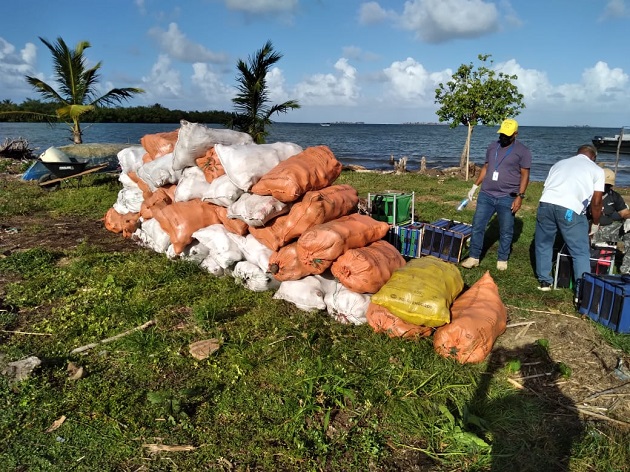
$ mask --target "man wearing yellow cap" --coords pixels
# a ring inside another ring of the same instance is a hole
[[[468,199],[472,201],[477,189],[481,186],[473,219],[470,246],[469,257],[462,262],[462,268],[472,268],[478,266],[480,262],[486,228],[492,216],[496,213],[499,224],[499,244],[497,262],[497,270],[506,270],[510,253],[513,236],[515,215],[521,207],[529,181],[532,157],[530,150],[522,143],[516,139],[518,132],[518,122],[513,119],[505,119],[498,131],[499,139],[489,145],[486,151],[485,163],[480,173],[468,194]]]

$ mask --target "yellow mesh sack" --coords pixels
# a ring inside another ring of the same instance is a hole
[[[371,301],[386,308],[394,315],[409,323],[431,327],[438,327],[450,322],[450,307],[452,303],[462,290],[464,283],[458,268],[453,264],[444,261],[434,256],[428,256],[417,259],[412,259],[403,267],[395,271],[389,280],[377,293],[373,295]]]

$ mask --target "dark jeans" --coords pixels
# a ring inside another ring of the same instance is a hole
[[[535,238],[536,272],[539,281],[553,284],[553,279],[551,275],[553,260],[553,249],[557,231],[559,231],[571,255],[575,280],[579,280],[584,272],[590,272],[590,245],[588,233],[589,227],[586,215],[573,212],[562,206],[541,202],[537,211]]]
[[[507,261],[509,257],[514,231],[514,215],[511,208],[514,198],[510,196],[498,197],[493,197],[482,191],[479,194],[473,219],[469,254],[471,258],[480,259],[483,245],[486,228],[492,217],[496,212],[499,224],[499,238],[498,261]]]

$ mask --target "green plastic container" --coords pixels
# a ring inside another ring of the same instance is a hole
[[[369,202],[371,210],[371,216],[376,220],[386,222],[391,225],[398,225],[412,222],[413,198],[413,193],[391,192],[385,192],[387,193],[369,194]]]

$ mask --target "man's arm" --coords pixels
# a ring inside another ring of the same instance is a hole
[[[530,169],[522,168],[520,170],[520,175],[519,194],[525,194],[526,190],[528,186],[530,174]],[[516,213],[521,208],[522,202],[522,197],[517,196],[512,203],[512,213]]]
[[[591,201],[592,224],[599,225],[600,219],[602,212],[602,206],[603,192],[599,191],[594,191]]]

